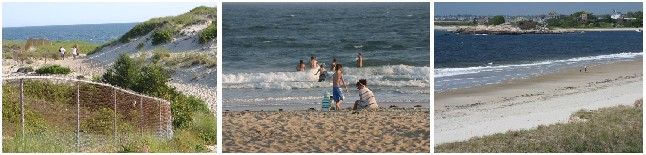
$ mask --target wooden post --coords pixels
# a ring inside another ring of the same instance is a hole
[[[77,100],[77,123],[76,140],[76,146],[77,152],[80,152],[80,119],[80,82],[77,81]]]
[[[143,97],[140,97],[140,105],[139,103],[140,109],[140,131],[143,136],[143,130],[144,132],[143,125]]]
[[[159,128],[160,136],[162,131],[163,131],[162,128],[162,115],[161,117],[162,113],[161,105],[161,101],[160,99],[158,103],[159,109]]]
[[[114,144],[116,147],[117,143],[117,109],[116,92],[116,88],[113,87],[113,93],[114,109]]]
[[[24,83],[23,79],[20,79],[20,103],[21,119],[22,133],[21,140],[21,144],[24,145],[25,133],[25,126],[24,109]]]

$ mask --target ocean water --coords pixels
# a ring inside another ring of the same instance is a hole
[[[471,87],[481,85],[499,83],[506,80],[521,78],[555,72],[563,69],[576,68],[598,64],[612,63],[622,61],[641,60],[643,56],[643,40],[642,33],[633,31],[599,32],[589,31],[581,33],[534,35],[465,35],[455,34],[442,30],[435,30],[434,69],[434,89],[438,91]]]
[[[81,40],[101,44],[117,39],[134,27],[137,23],[114,23],[110,24],[95,24],[73,25],[38,26],[24,27],[8,27],[2,28],[2,39],[7,40],[24,41],[31,37],[34,38],[46,38],[54,41],[65,40]]]
[[[411,107],[420,103],[427,106],[430,101],[430,46],[429,3],[253,3],[224,3],[223,12],[223,97],[223,110],[263,110],[320,108],[320,103],[324,92],[332,90],[330,65],[333,59],[344,66],[343,72],[351,92],[346,95],[345,108],[359,98],[354,84],[360,79],[367,79],[369,87],[374,91],[380,105],[395,103]],[[300,59],[309,65],[310,56],[317,56],[319,64],[325,63],[329,75],[327,82],[317,82],[318,77],[313,69],[306,72],[296,72],[295,68]],[[356,68],[356,57],[360,51],[365,59],[362,68]]]

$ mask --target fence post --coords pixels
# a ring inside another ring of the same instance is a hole
[[[159,131],[161,136],[163,134],[161,134],[163,130],[162,129],[162,118],[161,114],[162,115],[161,100],[160,99],[158,103],[159,111]]]
[[[114,109],[114,144],[116,147],[117,143],[117,109],[116,92],[116,88],[113,87],[113,93]]]
[[[20,103],[21,119],[22,133],[21,140],[21,144],[24,145],[25,129],[24,109],[24,83],[23,79],[20,79]]]
[[[139,122],[140,126],[140,134],[144,135],[143,134],[143,97],[140,97],[140,105],[139,103],[140,109],[140,115],[139,119],[140,117],[139,121],[141,122]]]
[[[76,141],[76,146],[77,152],[80,152],[80,119],[80,83],[81,82],[77,81],[77,100],[77,124]]]

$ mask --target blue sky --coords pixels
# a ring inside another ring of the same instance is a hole
[[[586,11],[591,12],[594,14],[611,14],[614,9],[623,13],[630,11],[634,12],[643,10],[642,3],[636,2],[572,2],[568,3],[558,2],[515,2],[517,3],[509,2],[466,2],[462,3],[458,2],[434,2],[435,15],[451,15],[462,14],[485,15],[533,15],[546,14],[552,11],[563,14],[571,14],[580,11]]]
[[[108,23],[123,23],[142,22],[155,17],[169,16],[178,15],[190,11],[192,8],[203,5],[212,7],[216,6],[215,2],[173,2],[151,3],[93,3],[67,2],[55,3],[57,2],[43,3],[2,2],[2,27],[15,27],[34,26],[57,25],[95,24]]]

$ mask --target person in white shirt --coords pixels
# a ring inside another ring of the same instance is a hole
[[[367,82],[365,79],[361,79],[356,85],[358,90],[359,90],[359,97],[360,99],[355,101],[355,103],[353,107],[353,110],[362,109],[378,109],[379,107],[377,103],[376,99],[373,93],[367,86]]]
[[[72,47],[72,51],[73,59],[75,59],[78,54],[78,48],[76,44]]]
[[[64,49],[62,45],[59,50],[59,51],[61,55],[61,57],[64,61],[65,55],[65,50],[66,52],[65,47]]]

